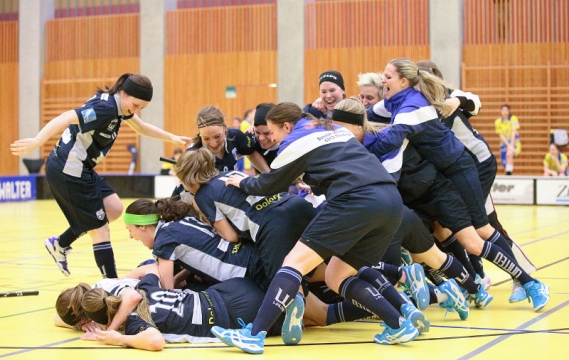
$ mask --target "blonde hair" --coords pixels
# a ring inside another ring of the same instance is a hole
[[[282,126],[286,121],[294,126],[297,122],[304,118],[311,120],[315,123],[316,126],[321,126],[328,130],[333,129],[333,125],[329,119],[317,119],[312,115],[308,113],[304,113],[300,107],[296,104],[291,102],[283,102],[276,105],[268,112],[266,116],[266,120],[278,125]]]
[[[374,128],[368,120],[365,107],[359,98],[352,96],[351,98],[345,99],[341,101],[335,105],[334,109],[340,110],[354,114],[363,115],[363,122],[362,127],[365,133],[373,133],[375,132]]]
[[[439,110],[444,117],[451,115],[452,107],[448,104],[445,101],[447,94],[447,88],[452,87],[448,83],[425,70],[420,70],[414,62],[406,58],[398,58],[388,62],[396,68],[396,70],[400,77],[408,80],[411,87],[419,85],[421,92],[429,102]]]
[[[212,178],[219,174],[219,170],[215,166],[215,159],[213,153],[206,148],[203,147],[196,150],[188,151],[181,155],[176,164],[175,169],[176,175],[182,184],[194,188],[206,183]]]
[[[369,73],[358,74],[358,80],[357,84],[359,87],[368,86],[373,86],[378,88],[378,96],[381,101],[384,97],[385,89],[382,83],[382,76],[377,73],[371,72]]]
[[[107,323],[102,325],[109,325],[116,314],[122,301],[120,297],[108,294],[104,289],[100,288],[92,289],[85,293],[82,300],[82,306],[86,311],[94,313],[96,312],[105,311],[107,316]],[[148,301],[145,292],[141,290],[136,290],[142,297],[135,310],[138,316],[143,320],[155,326],[155,325],[151,317]]]

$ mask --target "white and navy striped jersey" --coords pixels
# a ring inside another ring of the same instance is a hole
[[[472,155],[479,163],[481,163],[493,156],[491,149],[485,140],[472,126],[463,112],[459,109],[449,116],[441,119],[442,123],[450,129],[451,129],[456,137]]]
[[[107,292],[115,296],[119,296],[124,289],[129,288],[135,289],[139,281],[138,279],[128,278],[106,278],[99,281],[92,288],[102,288]]]
[[[167,342],[189,342],[194,343],[219,342],[211,332],[211,328],[215,325],[225,327],[230,326],[230,319],[224,302],[216,291],[193,292],[189,290],[179,291],[160,288],[159,278],[154,274],[148,274],[142,278],[137,287],[145,292],[148,300],[152,319],[158,329],[163,335]],[[127,319],[125,326],[125,335],[131,335],[136,334],[153,326],[140,318],[134,311]]]
[[[157,257],[174,261],[185,269],[214,283],[237,277],[245,277],[249,260],[254,250],[252,244],[231,243],[221,238],[212,227],[199,221],[191,216],[176,221],[160,223],[156,230],[153,254]]]
[[[257,234],[262,223],[266,211],[287,201],[292,195],[283,192],[268,196],[253,196],[249,195],[239,188],[225,185],[226,180],[229,176],[234,175],[245,177],[251,177],[248,175],[238,171],[223,172],[211,179],[208,183],[201,185],[194,197],[195,202],[211,224],[219,220],[226,219],[238,230],[242,232],[244,236],[249,236],[253,241],[257,241]],[[287,185],[285,189],[292,183],[292,179]]]
[[[79,124],[71,124],[64,132],[52,151],[49,161],[60,168],[65,174],[79,178],[84,168],[92,169],[107,156],[117,136],[122,121],[122,117],[120,112],[118,94],[110,95],[106,93],[97,93],[80,108],[74,109],[79,119]]]

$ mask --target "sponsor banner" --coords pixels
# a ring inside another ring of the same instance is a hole
[[[0,177],[0,202],[10,202],[34,200],[36,199],[36,176],[15,176],[13,177]]]
[[[501,176],[496,178],[491,189],[491,195],[495,204],[534,204],[534,178],[506,176]]]
[[[170,175],[161,175],[155,176],[154,187],[154,198],[159,199],[171,197],[173,191],[179,184],[177,177]]]
[[[537,187],[536,203],[539,205],[569,205],[569,178],[541,178],[536,179]]]

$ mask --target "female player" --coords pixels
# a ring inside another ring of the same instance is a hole
[[[199,215],[192,206],[184,202],[171,199],[160,199],[156,202],[146,199],[139,199],[130,204],[126,209],[124,216],[124,221],[131,237],[142,242],[144,246],[151,250],[157,262],[162,287],[166,289],[174,289],[174,264],[177,264],[191,273],[200,277],[210,284],[214,284],[235,277],[246,277],[252,279],[262,288],[266,289],[270,280],[265,273],[258,253],[251,243],[229,242],[220,237],[210,225],[198,220]]]
[[[567,167],[568,161],[567,156],[560,151],[558,145],[551,143],[549,146],[549,152],[545,156],[543,161],[544,171],[544,176],[565,177],[568,175]]]
[[[239,187],[245,192],[254,195],[270,194],[287,188],[294,179],[302,174],[304,182],[326,193],[327,204],[305,230],[300,240],[286,257],[282,267],[272,281],[262,305],[253,323],[237,330],[214,327],[211,332],[227,344],[235,346],[249,353],[263,353],[266,334],[278,317],[289,308],[299,288],[302,278],[325,260],[330,258],[325,277],[327,285],[345,298],[364,307],[384,320],[386,327],[384,332],[375,336],[374,341],[381,344],[407,343],[419,335],[409,319],[404,320],[396,309],[380,295],[373,285],[356,276],[362,267],[378,264],[401,220],[403,210],[401,200],[392,179],[375,157],[367,152],[348,130],[314,119],[292,103],[280,103],[267,114],[267,123],[276,140],[281,142],[279,154],[272,164],[271,173],[264,173],[255,178],[251,177],[231,176],[226,180],[227,185]],[[377,165],[377,171],[369,172],[370,164]]]
[[[346,97],[343,76],[337,71],[333,70],[329,70],[322,73],[319,77],[320,96],[319,101],[314,104],[310,104],[306,105],[303,111],[312,115],[316,118],[321,118],[325,119],[330,117],[335,105]]]
[[[384,81],[386,92],[385,107],[392,115],[392,125],[384,131],[384,137],[373,145],[373,153],[380,156],[398,149],[407,141],[414,146],[423,158],[432,162],[436,168],[455,184],[467,206],[476,232],[486,241],[460,241],[468,252],[484,257],[520,281],[533,301],[534,309],[539,312],[549,300],[548,287],[530,276],[518,265],[516,260],[502,249],[508,245],[504,237],[489,225],[476,169],[471,156],[466,153],[464,147],[445,126],[440,123],[438,114],[433,105],[440,108],[443,116],[449,116],[452,109],[444,100],[446,85],[442,80],[425,71],[419,71],[416,65],[409,59],[400,58],[390,61],[385,68]],[[438,239],[451,239],[446,237],[436,230],[435,235]],[[421,91],[414,90],[418,84]],[[461,231],[470,231],[469,227]],[[467,238],[476,238],[472,235]]]
[[[246,176],[248,175],[237,171],[219,173],[210,152],[204,149],[199,149],[194,151],[189,151],[180,157],[176,166],[176,174],[185,189],[194,195],[194,203],[200,211],[223,239],[232,242],[237,242],[240,237],[245,237],[255,242],[255,246],[258,250],[266,273],[269,279],[273,278],[281,266],[285,256],[294,246],[304,230],[316,214],[316,210],[309,202],[298,196],[291,195],[285,192],[280,192],[267,196],[250,196],[239,188],[225,186],[226,180],[233,174]],[[286,186],[283,191],[289,190]]]
[[[60,235],[51,237],[45,240],[45,246],[64,275],[70,276],[67,260],[67,252],[74,241],[84,233],[88,233],[92,240],[96,264],[104,277],[117,277],[115,261],[110,239],[109,222],[117,219],[122,213],[123,207],[120,199],[112,188],[94,170],[95,166],[103,160],[112,147],[123,121],[138,134],[184,146],[190,145],[190,138],[173,135],[153,125],[143,122],[140,118],[140,112],[148,105],[152,98],[152,85],[147,76],[127,73],[122,75],[112,87],[101,89],[81,107],[63,113],[49,122],[36,137],[18,140],[11,144],[12,153],[19,156],[24,155],[43,145],[52,136],[63,131],[61,138],[50,153],[45,168],[47,182],[56,201],[71,226]]]
[[[518,118],[510,113],[510,106],[507,104],[503,104],[500,109],[501,116],[495,120],[495,131],[500,137],[501,142],[500,147],[500,152],[503,168],[504,166],[507,175],[512,175],[514,168],[514,160],[521,152],[522,148],[519,133],[520,126]]]
[[[267,126],[266,115],[276,104],[270,103],[261,103],[256,107],[254,119],[254,133],[256,140],[256,149],[264,158],[269,167],[277,155],[280,143],[275,141]]]

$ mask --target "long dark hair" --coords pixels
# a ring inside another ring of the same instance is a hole
[[[149,78],[144,75],[139,74],[123,73],[110,89],[107,85],[103,88],[97,87],[97,92],[101,92],[106,93],[113,95],[117,93],[121,90],[123,85],[127,79],[129,79],[136,84],[148,88],[152,88],[152,84]]]
[[[158,214],[160,218],[167,222],[178,220],[186,216],[198,216],[197,212],[191,205],[173,198],[166,198],[164,199],[160,199],[155,202],[148,199],[140,199],[136,200],[127,207],[125,212],[129,214],[138,215]]]
[[[328,130],[334,129],[333,123],[329,120],[323,120],[317,119],[312,115],[308,113],[304,113],[300,107],[294,103],[290,102],[282,102],[273,107],[267,114],[266,117],[267,121],[270,121],[274,123],[282,126],[286,122],[290,123],[294,125],[303,118],[309,119],[316,123],[317,126],[321,126]]]

